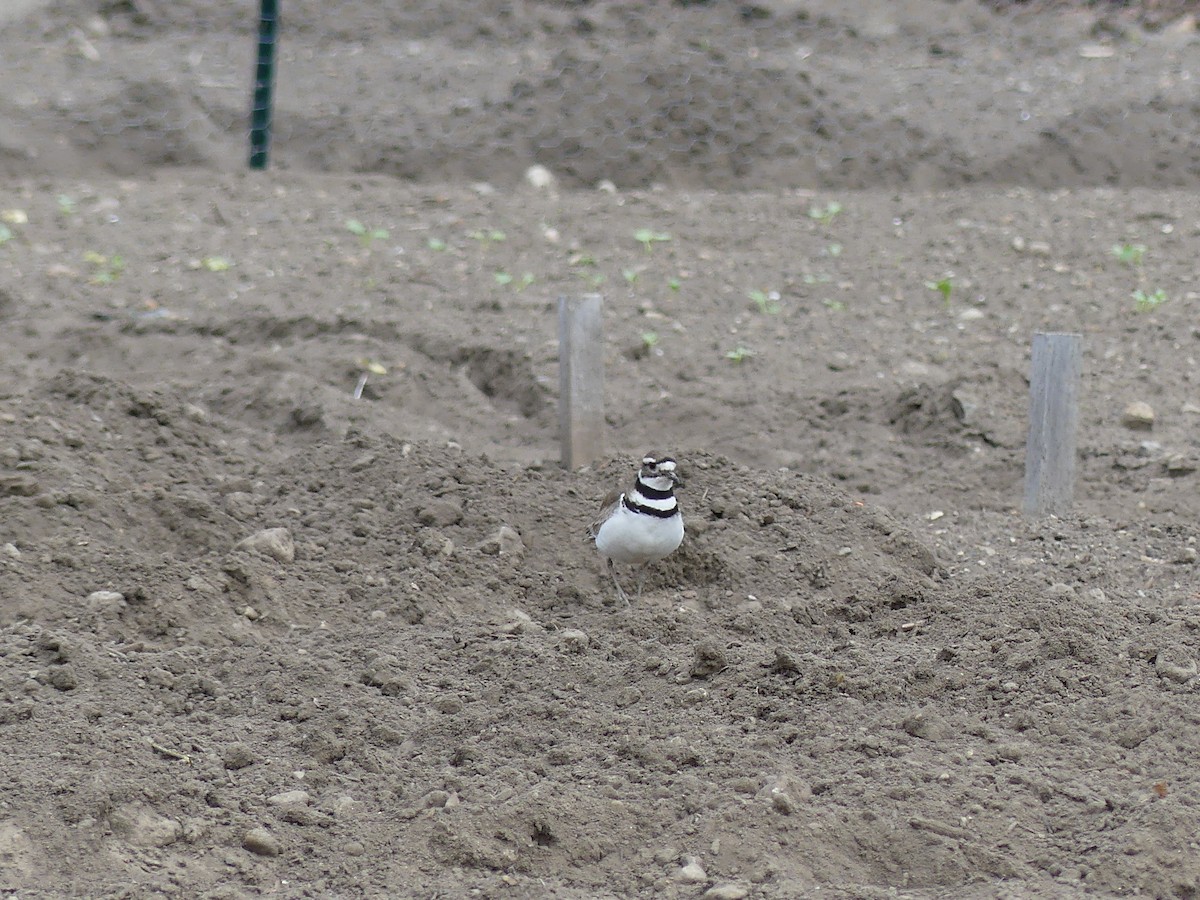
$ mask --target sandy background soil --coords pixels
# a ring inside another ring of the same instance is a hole
[[[273,168],[245,172],[245,125],[254,42],[251,3],[68,0],[10,5],[0,32],[0,599],[0,889],[15,896],[679,898],[1200,896],[1200,681],[1198,292],[1200,39],[1188,3],[1123,10],[953,2],[565,3],[285,3]],[[631,609],[617,605],[583,532],[598,501],[653,446],[681,459],[688,538]],[[1082,332],[1085,349],[1076,511],[1056,520],[1020,516],[1031,334],[1041,329]],[[555,298],[589,290],[606,296],[609,454],[593,468],[568,473],[557,466]],[[537,189],[523,175],[537,163],[557,179]]]

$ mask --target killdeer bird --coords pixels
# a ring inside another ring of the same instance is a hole
[[[615,563],[633,564],[639,567],[637,595],[640,599],[649,564],[674,552],[681,544],[684,534],[683,520],[674,493],[675,486],[680,484],[673,457],[648,452],[644,457],[633,487],[627,491],[614,491],[605,499],[596,520],[588,530],[605,561],[620,598],[628,605],[629,600],[617,577]]]

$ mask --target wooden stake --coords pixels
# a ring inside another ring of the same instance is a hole
[[[1078,398],[1081,373],[1082,339],[1078,334],[1054,333],[1035,333],[1032,344],[1029,429],[1026,456],[1024,511],[1029,516],[1061,515],[1069,511],[1073,500],[1076,454],[1076,433],[1078,421]]]
[[[565,468],[574,469],[595,461],[603,455],[604,421],[604,351],[601,294],[587,294],[574,297],[559,297],[560,426],[561,462]]]

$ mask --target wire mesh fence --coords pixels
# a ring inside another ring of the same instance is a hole
[[[433,2],[340,3],[291,0],[282,3],[272,163],[285,168],[384,173],[410,179],[512,182],[534,163],[545,166],[567,186],[667,184],[725,189],[793,187],[954,187],[972,183],[1188,185],[1200,182],[1200,136],[1195,131],[1200,53],[1193,2],[1146,3],[1134,8],[930,0],[906,2],[759,0],[755,2],[609,2],[518,0],[464,5]],[[31,1],[2,27],[23,39],[5,63],[6,88],[0,106],[0,170],[19,175],[71,167],[131,174],[162,166],[245,167],[257,2],[118,0]],[[1078,24],[1065,41],[1045,39],[1038,19],[1049,15]],[[1134,71],[1154,71],[1154,79],[1127,77]]]

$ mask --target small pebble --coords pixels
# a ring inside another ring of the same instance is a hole
[[[677,880],[688,883],[701,883],[707,880],[707,873],[695,859],[689,861],[679,869],[675,876]]]
[[[253,551],[273,558],[282,563],[287,564],[293,562],[295,558],[295,544],[288,528],[278,527],[260,531],[244,539],[236,545],[237,549]]]
[[[1195,472],[1197,468],[1197,462],[1195,458],[1181,454],[1173,454],[1166,460],[1166,470],[1168,474],[1174,477],[1179,477],[1191,474]]]
[[[525,173],[525,179],[528,184],[537,189],[546,189],[553,188],[556,182],[556,178],[551,171],[544,166],[540,165],[534,165],[527,169]]]
[[[268,802],[273,805],[309,804],[311,799],[310,795],[306,791],[300,790],[290,790],[272,796],[268,798]]]
[[[1155,671],[1159,676],[1171,681],[1181,684],[1188,682],[1198,674],[1197,662],[1193,659],[1180,660],[1172,658],[1168,655],[1160,651],[1155,662]]]
[[[702,900],[742,900],[749,896],[749,890],[739,885],[733,884],[720,884],[709,888],[702,896]]]
[[[459,523],[463,517],[463,508],[458,502],[448,499],[434,499],[420,508],[417,514],[418,521],[424,526],[445,527]]]
[[[563,648],[566,652],[573,653],[582,653],[587,649],[590,643],[590,639],[587,633],[581,630],[575,629],[565,629],[558,634]]]
[[[506,555],[519,557],[524,554],[526,547],[519,533],[512,527],[503,524],[496,533],[479,544],[476,548],[486,555]]]
[[[102,616],[111,617],[118,615],[122,609],[126,607],[126,601],[124,595],[114,591],[103,590],[93,592],[86,597],[85,603],[89,611]]]
[[[256,827],[246,832],[242,842],[243,848],[252,853],[262,856],[277,856],[281,851],[281,846],[278,840],[264,828]]]
[[[1133,430],[1149,430],[1153,428],[1155,417],[1154,409],[1147,403],[1143,401],[1132,401],[1125,408],[1122,414],[1122,424],[1127,428]]]
[[[13,543],[9,542],[0,546],[0,550],[7,556],[13,559],[19,559],[22,555],[20,550]]]

